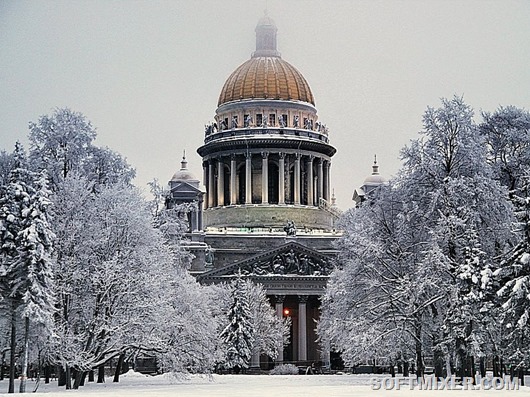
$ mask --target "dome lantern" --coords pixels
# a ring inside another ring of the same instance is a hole
[[[265,16],[260,19],[257,25],[255,30],[256,34],[256,51],[252,55],[253,58],[258,57],[280,57],[280,54],[277,50],[277,28],[273,20],[265,12]]]

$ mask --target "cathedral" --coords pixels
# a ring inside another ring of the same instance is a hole
[[[203,160],[203,183],[188,171],[185,155],[180,168],[169,182],[168,208],[182,203],[189,226],[186,244],[194,256],[191,271],[202,284],[226,282],[240,272],[263,286],[278,316],[290,316],[292,321],[290,342],[276,359],[276,363],[293,363],[299,365],[318,363],[329,366],[330,356],[329,348],[318,343],[315,328],[319,315],[320,297],[324,292],[336,252],[333,243],[341,234],[334,226],[340,214],[331,192],[331,160],[336,151],[330,142],[330,131],[319,119],[313,95],[306,79],[295,67],[283,59],[277,48],[277,28],[273,20],[265,14],[256,25],[256,49],[248,60],[234,70],[222,86],[213,123],[205,126],[204,144],[196,150]],[[254,355],[251,366],[265,368],[269,365],[268,358]]]

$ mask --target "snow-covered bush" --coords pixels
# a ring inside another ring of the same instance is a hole
[[[298,375],[299,371],[298,367],[292,364],[282,364],[277,366],[270,371],[270,375]]]

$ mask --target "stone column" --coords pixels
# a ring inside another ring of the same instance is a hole
[[[279,318],[283,320],[283,304],[285,297],[284,295],[276,295],[275,298],[275,304],[276,314]],[[281,337],[281,346],[282,346],[279,350],[278,355],[276,359],[276,363],[282,363],[284,359],[283,354],[283,334]]]
[[[198,210],[197,217],[198,229],[199,231],[203,230],[203,214],[202,209],[203,201],[202,194],[200,194],[199,198],[198,207],[197,212]]]
[[[196,210],[192,210],[191,213],[191,232],[196,232],[198,227],[197,223],[197,212]]]
[[[294,178],[294,203],[295,205],[300,204],[300,178],[301,174],[300,161],[301,155],[298,153],[296,153],[295,156]]]
[[[323,195],[325,200],[329,201],[330,199],[330,175],[329,171],[330,167],[330,162],[326,161],[324,165],[324,186]]]
[[[268,152],[263,152],[261,153],[262,157],[262,204],[267,204],[268,202]]]
[[[212,160],[209,160],[208,163],[209,170],[208,175],[208,208],[214,207],[214,165]]]
[[[321,157],[318,162],[317,177],[317,205],[319,205],[318,201],[319,201],[320,198],[323,198],[323,160]]]
[[[230,174],[230,205],[236,205],[237,203],[237,197],[236,176],[236,157],[233,153],[233,155],[231,155]]]
[[[208,170],[207,163],[205,162],[203,162],[203,177],[204,185],[206,188],[206,194],[205,209],[207,209],[208,208],[209,200],[208,201],[209,193],[209,187]]]
[[[219,158],[217,163],[218,167],[217,189],[217,205],[220,206],[224,206],[224,165],[221,158]]]
[[[252,157],[251,153],[248,153],[244,156],[246,156],[246,160],[245,179],[246,177],[245,186],[245,204],[252,204],[252,170],[251,165]]]
[[[314,156],[310,155],[307,162],[307,198],[308,205],[313,206],[314,204],[313,183],[314,185],[313,176],[313,162]]]
[[[299,295],[298,320],[298,361],[307,361],[307,320],[306,309],[308,297],[307,295]]]
[[[278,203],[281,205],[281,204],[285,204],[285,153],[280,152],[279,155],[279,171],[278,175],[279,199]]]

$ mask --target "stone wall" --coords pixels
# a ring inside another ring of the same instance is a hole
[[[204,224],[209,227],[220,227],[263,228],[283,228],[286,224],[288,220],[294,221],[298,229],[317,229],[332,230],[334,226],[333,221],[333,216],[328,212],[317,207],[288,205],[248,205],[217,207],[207,209],[204,213],[205,220]]]

